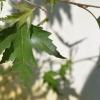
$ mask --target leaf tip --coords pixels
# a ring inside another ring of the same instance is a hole
[[[97,19],[97,22],[100,29],[100,15]]]

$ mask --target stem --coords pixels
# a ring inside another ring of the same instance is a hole
[[[40,25],[44,24],[44,23],[49,21],[49,19],[47,17],[39,23],[38,24],[37,26],[41,26]]]
[[[97,20],[97,19],[93,13],[89,10],[85,8],[82,8],[86,10]]]
[[[73,64],[76,63],[86,60],[93,60],[91,59],[96,58],[100,56],[92,56],[92,57],[80,59],[73,62]]]
[[[84,9],[90,13],[95,19],[97,23],[98,23],[97,19],[93,13],[89,10],[85,8],[82,9]]]
[[[68,4],[72,4],[83,8],[84,6],[84,8],[87,7],[85,8],[89,7],[100,8],[100,6],[91,5],[79,3],[68,1],[70,0],[56,0],[59,2],[63,2]]]
[[[25,0],[26,2],[31,4],[38,8],[39,8],[46,13],[46,14],[48,18],[48,15],[47,10],[43,8],[37,4],[31,2],[27,0]]]
[[[73,2],[71,2],[68,0],[56,0],[59,2],[63,2],[68,4],[72,4],[84,9],[90,13],[95,19],[97,21],[97,19],[93,13],[89,10],[87,8],[89,7],[100,8],[100,6],[97,6],[85,4]],[[97,23],[98,23],[99,22],[97,22]]]
[[[33,3],[28,0],[25,0],[26,2],[31,4],[35,6],[35,7],[40,9],[46,13],[46,18],[40,22],[37,26],[39,26],[49,20],[48,15],[48,14],[47,10],[43,8],[37,4]]]

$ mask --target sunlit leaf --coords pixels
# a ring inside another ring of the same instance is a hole
[[[19,26],[20,28],[22,24],[23,25],[26,21],[28,24],[28,30],[32,22],[33,18],[33,12],[35,9],[34,8],[30,8],[25,2],[24,4],[12,5],[10,6],[14,7],[14,8],[19,10],[20,12],[10,15],[8,15],[8,16],[4,18],[0,18],[0,21],[2,21],[6,23],[9,23],[11,25],[16,24],[14,23],[19,22]]]
[[[20,76],[20,81],[24,83],[24,84],[29,90],[29,83],[30,85],[29,77],[30,75],[34,75],[32,69],[33,66],[36,65],[37,65],[34,58],[32,51],[32,46],[30,37],[30,33],[27,33],[27,24],[25,24],[20,28],[16,28],[19,26],[17,25],[13,26],[2,31],[1,30],[2,37],[6,37],[2,40],[1,41],[3,42],[0,42],[0,50],[2,54],[2,52],[5,48],[9,48],[7,49],[6,49],[3,55],[4,56],[2,60],[2,62],[7,60],[8,62],[9,60],[13,61],[12,71],[14,71],[19,72]],[[8,33],[7,31],[8,29]]]
[[[29,77],[32,75],[34,75],[32,68],[32,67],[37,65],[34,57],[32,51],[32,47],[36,47],[38,49],[46,52],[51,55],[53,55],[60,58],[64,58],[64,57],[60,55],[60,54],[56,49],[56,48],[52,42],[48,37],[50,34],[49,32],[42,30],[42,28],[40,27],[36,27],[38,26],[31,25],[30,29],[27,34],[27,23],[23,24],[19,29],[18,24],[17,22],[16,24],[15,24],[11,27],[9,27],[0,31],[0,55],[4,50],[3,56],[1,62],[2,63],[6,62],[7,61],[13,61],[12,71],[19,72],[20,76],[19,77],[21,82],[23,82],[25,86],[29,89],[30,81],[29,82]],[[56,85],[56,83],[55,82],[51,83]],[[55,73],[52,73],[52,75],[55,75]],[[49,82],[51,80],[50,78]]]
[[[42,51],[44,51],[51,55],[56,56],[56,57],[66,59],[64,57],[60,55],[60,53],[56,50],[56,46],[51,42],[53,41],[48,38],[49,37],[51,33],[50,33],[46,31],[45,31],[40,27],[32,26],[34,27],[31,27],[32,36],[31,41],[33,45],[34,46],[38,49]]]

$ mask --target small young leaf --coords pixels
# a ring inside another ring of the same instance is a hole
[[[45,19],[40,22],[37,26],[39,26],[45,23],[46,21],[47,23],[49,19],[46,17]]]
[[[47,4],[49,3],[51,6],[51,13],[53,11],[54,7],[55,3],[56,5],[56,0],[43,0],[44,3]]]
[[[35,9],[34,8],[30,8],[29,6],[24,3],[25,4],[12,5],[10,5],[14,7],[14,8],[19,10],[20,12],[10,15],[4,18],[0,18],[0,21],[2,21],[6,23],[10,23],[8,24],[12,25],[17,22],[19,22],[19,27],[25,23],[26,21],[28,24],[28,31],[29,29],[33,19],[33,12]]]
[[[51,13],[53,11],[54,7],[55,3],[56,5],[56,0],[51,0]]]

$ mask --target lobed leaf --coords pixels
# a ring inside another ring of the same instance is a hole
[[[32,46],[30,38],[30,34],[28,33],[27,32],[27,24],[24,24],[23,26],[16,31],[16,34],[14,38],[13,44],[14,48],[14,52],[11,54],[10,59],[13,59],[15,56],[15,59],[13,63],[13,71],[19,72],[20,74],[20,82],[21,80],[28,89],[29,89],[29,83],[30,85],[29,77],[30,75],[34,75],[32,69],[33,66],[36,65],[37,65],[34,57],[32,51]]]
[[[4,63],[5,61],[9,61],[9,60],[13,61],[12,71],[14,71],[19,72],[20,76],[20,81],[24,83],[24,84],[29,90],[29,83],[30,85],[29,77],[30,75],[34,75],[32,69],[33,66],[36,65],[37,65],[32,52],[32,46],[30,37],[30,33],[27,33],[27,24],[25,24],[22,26],[20,27],[22,28],[17,28],[18,26],[17,24],[9,28],[5,29],[2,31],[1,32],[0,40],[1,40],[0,44],[0,48],[1,54],[3,50],[6,49],[5,51],[3,57],[2,61],[0,62]],[[11,31],[12,29],[12,33]],[[7,32],[8,30],[8,34]],[[3,40],[2,38],[3,36]],[[7,49],[5,48],[9,48]]]
[[[64,58],[64,57],[60,55],[60,54],[56,49],[56,48],[53,44],[52,42],[48,37],[51,33],[48,32],[41,29],[43,28],[39,27],[36,26],[32,25],[31,25],[30,29],[27,34],[27,23],[23,24],[19,29],[18,25],[19,26],[18,24],[20,23],[17,23],[15,24],[11,27],[9,27],[0,31],[0,53],[1,53],[5,50],[4,54],[3,52],[3,57],[1,63],[3,63],[10,60],[13,61],[12,71],[19,72],[20,76],[19,77],[21,82],[23,82],[25,86],[29,89],[30,81],[29,82],[29,77],[32,75],[34,75],[32,68],[35,64],[35,66],[37,65],[34,57],[32,51],[32,47],[36,47],[38,49],[46,52],[51,55],[53,55],[60,58]],[[52,73],[52,75],[56,75],[54,74]],[[51,78],[50,80],[52,80]],[[55,85],[55,82],[54,83]]]
[[[38,49],[42,51],[44,51],[51,55],[55,56],[59,58],[63,58],[64,60],[64,57],[60,55],[60,53],[56,50],[56,46],[51,42],[53,41],[48,38],[49,37],[51,33],[43,30],[42,29],[41,27],[33,26],[32,24],[31,30],[32,38],[31,36],[31,41],[33,45],[34,46]]]

